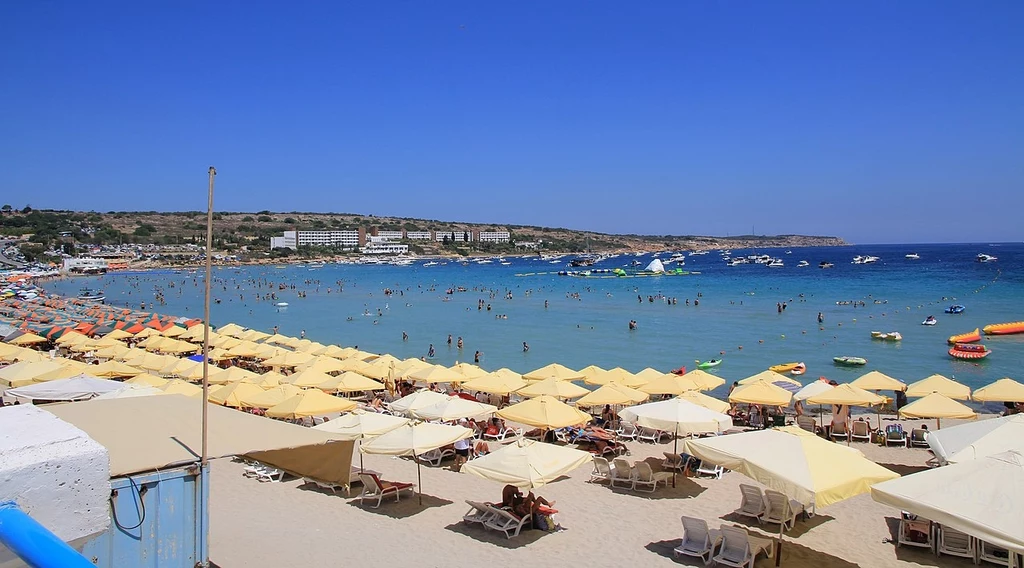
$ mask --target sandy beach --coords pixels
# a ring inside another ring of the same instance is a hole
[[[351,496],[319,491],[295,478],[279,483],[260,483],[242,476],[242,464],[220,459],[214,463],[211,496],[211,559],[220,566],[371,565],[467,566],[496,565],[552,566],[701,565],[699,560],[687,557],[674,561],[671,554],[682,534],[680,514],[706,519],[710,527],[736,523],[761,536],[772,537],[777,525],[759,526],[731,513],[740,502],[739,483],[754,483],[740,473],[728,472],[720,479],[678,477],[677,487],[659,488],[653,495],[609,488],[606,483],[589,483],[591,467],[587,464],[560,480],[535,492],[557,502],[557,521],[565,530],[558,532],[525,531],[514,539],[462,522],[467,500],[500,501],[501,485],[471,475],[452,472],[446,468],[422,467],[423,506],[413,497],[383,503],[378,510],[358,504],[359,485],[354,486]],[[875,502],[866,494],[827,507],[786,534],[781,565],[793,568],[849,567],[969,566],[966,559],[935,556],[925,550],[893,545],[899,512]],[[926,450],[855,443],[865,456],[902,474],[919,471],[931,454]],[[385,479],[416,482],[416,465],[410,460],[366,454],[365,467],[379,471]],[[665,451],[672,451],[671,442],[656,444],[627,442],[630,461],[647,460],[658,470]],[[760,556],[755,566],[774,566],[774,560]],[[904,421],[906,428],[922,421]]]

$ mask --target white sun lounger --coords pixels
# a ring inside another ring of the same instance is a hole
[[[652,493],[656,490],[659,483],[663,483],[667,486],[669,480],[672,479],[673,473],[664,471],[654,472],[649,464],[644,461],[638,461],[634,466],[635,471],[633,482],[633,491],[642,491],[641,487],[647,487],[650,489],[645,491]]]
[[[529,515],[520,518],[506,511],[492,506],[487,506],[488,510],[494,515],[483,522],[484,526],[491,529],[501,531],[505,533],[506,537],[510,539],[519,535],[523,527],[530,523],[531,519]]]
[[[782,493],[769,489],[765,491],[766,511],[762,518],[764,522],[773,523],[781,523],[783,530],[792,529],[795,525],[796,520],[798,515],[804,511],[804,505],[795,500],[792,500]]]
[[[764,552],[769,557],[773,556],[772,540],[764,538],[752,536],[742,527],[724,525],[719,528],[722,535],[722,544],[718,554],[713,557],[713,561],[717,564],[721,564],[738,568],[753,568],[756,557],[760,552]]]
[[[682,555],[697,557],[701,558],[705,564],[710,563],[715,549],[722,539],[720,530],[710,530],[705,520],[682,515],[681,519],[684,531],[682,542],[673,551],[673,555],[677,558]]]
[[[756,519],[759,523],[763,523],[763,518],[766,512],[766,505],[764,497],[760,489],[754,486],[746,484],[740,484],[740,488],[742,497],[741,506],[733,512],[738,515],[750,517]]]

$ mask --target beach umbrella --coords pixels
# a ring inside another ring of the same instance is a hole
[[[250,379],[242,379],[245,380],[249,380],[255,384],[266,390],[280,385],[285,382],[286,377],[274,371],[269,371],[269,372],[262,374]],[[227,373],[226,369],[223,373]]]
[[[474,379],[462,384],[462,388],[466,390],[502,395],[507,395],[530,384],[515,376],[503,376],[496,373],[490,373],[484,376]]]
[[[360,449],[361,453],[401,456],[412,456],[417,465],[417,475],[420,497],[420,504],[422,504],[422,486],[419,455],[473,436],[473,430],[460,426],[454,426],[420,422],[404,425],[384,433],[361,445]]]
[[[502,484],[511,485],[528,490],[540,487],[556,480],[592,460],[591,453],[572,448],[525,439],[519,439],[489,454],[467,462],[462,469],[470,474]]]
[[[793,394],[793,399],[799,401],[805,401],[810,397],[830,391],[835,387],[824,380],[817,380],[806,385]]]
[[[426,390],[420,390],[392,402],[389,406],[392,411],[404,414],[408,414],[425,407],[433,405],[446,399],[446,395],[437,392]]]
[[[25,361],[16,363],[0,369],[0,386],[4,386],[10,388],[24,386],[35,382],[35,378],[46,373],[63,369],[64,367],[59,360],[48,360],[35,362]]]
[[[590,393],[591,391],[572,382],[555,378],[542,379],[522,388],[517,391],[518,394],[525,397],[533,397],[545,395],[561,399],[566,399],[577,398]]]
[[[368,364],[360,370],[359,374],[371,379],[386,380],[390,377],[393,371],[394,367],[398,365],[401,361],[389,355],[385,355]]]
[[[340,360],[326,356],[313,356],[313,358],[307,362],[296,367],[296,370],[301,371],[309,370],[322,373],[335,373],[345,370],[346,364]]]
[[[665,374],[664,372],[648,367],[634,374],[634,375],[642,380],[651,381]]]
[[[461,380],[455,382],[465,382],[474,379],[486,376],[489,373],[478,366],[470,363],[463,362],[459,362],[451,367],[451,370],[461,376]]]
[[[217,362],[226,360],[234,358],[226,350],[218,348],[211,348],[207,356],[208,360]]]
[[[974,391],[971,398],[976,401],[987,402],[1024,402],[1024,385],[1007,377],[998,380],[992,383]]]
[[[760,380],[741,385],[735,388],[729,396],[729,402],[738,403],[756,404],[774,406],[787,406],[792,398],[792,393],[774,384],[770,383],[767,380],[761,379]]]
[[[302,352],[293,352],[287,351],[276,355],[263,361],[263,366],[294,367],[316,361],[317,357],[311,354]]]
[[[367,370],[370,366],[370,364],[362,360],[355,358],[347,358],[349,359],[340,360],[340,371],[347,371],[356,372],[360,374],[364,374],[368,372]]]
[[[937,427],[941,428],[941,418],[972,419],[977,418],[977,414],[970,408],[965,405],[937,392],[934,392],[901,408],[899,414],[901,418],[935,418],[937,422]]]
[[[127,384],[139,386],[147,386],[157,388],[165,386],[169,381],[166,379],[146,373],[139,374],[123,382]]]
[[[967,386],[939,374],[935,374],[909,385],[906,392],[906,397],[925,397],[933,393],[938,393],[955,400],[968,400],[970,397],[970,390]]]
[[[1009,416],[966,423],[928,433],[926,439],[932,451],[941,465],[971,460],[1006,451],[1012,450],[1024,452],[1024,413]]]
[[[348,412],[358,407],[356,403],[350,400],[330,395],[316,389],[308,389],[266,410],[266,416],[274,418],[289,419],[297,419],[315,416],[322,416],[334,413]]]
[[[171,341],[171,339],[156,334],[148,337],[142,341],[138,342],[137,346],[141,347],[150,352],[156,351],[160,346]]]
[[[335,377],[331,377],[326,381],[318,385],[317,388],[329,392],[340,392],[344,393],[383,390],[385,385],[375,380],[360,374],[349,371]]]
[[[97,348],[101,348],[114,347],[127,349],[126,344],[117,339],[108,335],[102,337],[99,339],[93,340],[92,345]]]
[[[982,458],[924,471],[875,485],[871,489],[872,500],[921,516],[942,525],[965,533],[983,541],[1019,554],[1024,554],[1024,526],[1020,512],[1024,507],[1024,455],[1019,451],[1007,451]]]
[[[480,418],[489,416],[497,410],[495,406],[465,399],[457,396],[449,396],[444,400],[411,412],[415,417],[425,420],[448,422],[464,418]]]
[[[725,379],[700,369],[695,369],[684,374],[683,377],[687,378],[696,383],[701,391],[713,390],[725,384]]]
[[[496,414],[503,419],[535,427],[546,429],[554,429],[585,424],[592,420],[591,416],[551,396],[543,395],[498,410]]]
[[[840,384],[826,391],[810,397],[805,400],[812,404],[829,404],[836,405],[869,406],[880,404],[884,402],[885,398],[881,396],[848,384]]]
[[[684,375],[679,375],[667,373],[651,380],[647,383],[637,387],[639,391],[654,395],[679,395],[688,391],[699,391],[701,385],[694,381]]]
[[[88,342],[91,340],[85,335],[76,331],[70,331],[63,334],[55,340],[55,344],[62,347],[71,346],[83,342]]]
[[[109,378],[116,377],[133,377],[142,373],[140,369],[135,368],[121,362],[111,360],[89,368],[89,374],[98,377],[105,377]]]
[[[217,332],[222,335],[230,336],[234,337],[244,332],[246,329],[234,323],[230,323],[217,329]]]
[[[297,338],[280,334],[274,334],[262,340],[264,343],[268,344],[285,346],[294,348],[299,338]]]
[[[590,365],[579,370],[579,371],[584,377],[584,381],[591,385],[590,380],[598,375],[598,374],[606,372],[607,370],[599,366],[595,365]]]
[[[203,389],[198,386],[180,379],[175,379],[167,382],[161,389],[165,394],[179,394],[190,397],[201,397],[203,393]]]
[[[240,340],[226,335],[214,335],[212,334],[209,342],[211,347],[215,347],[228,350],[244,343]]]
[[[13,345],[20,346],[32,345],[47,342],[48,340],[44,337],[31,333],[25,333],[7,342]]]
[[[741,380],[738,382],[741,386],[757,382],[763,380],[773,384],[779,382],[788,383],[802,388],[803,384],[796,380],[776,372],[770,370],[766,370]]]
[[[268,389],[261,393],[241,397],[240,401],[243,408],[249,407],[266,409],[275,406],[288,399],[293,397],[302,392],[302,389],[289,384],[283,384]]]
[[[396,365],[393,376],[404,379],[409,374],[417,370],[431,366],[432,364],[426,362],[415,358],[409,358]]]
[[[135,326],[132,327],[125,330],[129,332],[133,333],[135,338],[140,338],[145,339],[153,337],[160,337],[160,332],[157,330],[150,327],[145,327],[136,332],[131,331]]]
[[[463,380],[461,375],[453,370],[441,365],[433,365],[433,366],[416,370],[405,377],[409,380],[415,382],[432,383],[442,383],[459,382]]]
[[[908,388],[906,384],[896,379],[875,370],[869,372],[854,380],[850,384],[856,387],[866,390],[883,390],[904,391]]]
[[[522,379],[529,381],[538,381],[546,379],[569,380],[583,380],[584,376],[580,372],[576,371],[557,363],[553,363],[534,370],[528,373],[523,374]]]
[[[48,382],[56,380],[62,380],[74,377],[85,372],[89,366],[79,362],[70,360],[63,360],[59,369],[52,370],[35,376],[33,381],[37,383]]]
[[[719,413],[726,413],[731,407],[729,403],[705,394],[699,391],[686,391],[677,397]]]
[[[341,359],[346,357],[346,353],[345,349],[339,346],[331,344],[308,352],[314,355],[321,356],[327,356]],[[295,345],[287,345],[290,347],[295,347]]]
[[[175,338],[179,337],[188,331],[183,327],[172,325],[164,329],[160,332],[162,336],[168,337]]]
[[[217,382],[224,383],[234,382],[243,379],[249,379],[255,382],[261,375],[249,370],[236,366],[232,366],[221,370],[217,377]]]
[[[330,433],[334,438],[351,441],[359,441],[361,446],[362,440],[373,438],[410,423],[410,419],[372,412],[368,412],[357,409],[350,413],[312,427],[315,429]],[[363,452],[359,451],[361,473],[363,470]]]
[[[270,334],[256,330],[250,329],[236,336],[238,338],[245,341],[260,342],[272,336]]]
[[[316,371],[306,370],[287,377],[289,383],[301,388],[316,387],[332,378],[331,376],[321,372]]]
[[[251,342],[240,342],[239,344],[227,349],[227,353],[235,357],[251,358],[255,358],[259,356],[263,347],[268,347]]]
[[[590,407],[610,405],[614,405],[637,404],[648,399],[649,395],[638,390],[623,386],[617,383],[613,382],[604,384],[595,390],[585,395],[576,401],[577,407]]]
[[[204,338],[204,326],[200,325],[195,325],[184,331],[181,335],[177,336],[179,339],[196,342],[201,342]],[[220,335],[212,330],[209,333],[209,337],[211,342]]]
[[[245,380],[241,380],[230,384],[223,385],[211,391],[209,395],[209,401],[214,403],[237,408],[242,406],[241,399],[246,396],[252,396],[264,392],[263,388]]]
[[[68,351],[76,353],[84,353],[96,350],[100,348],[95,341],[87,339],[87,340],[65,346]]]
[[[489,373],[492,375],[495,375],[507,379],[515,379],[524,380],[522,374],[516,372],[508,368],[500,368]]]
[[[646,382],[642,379],[638,379],[630,372],[620,367],[607,370],[602,369],[598,367],[592,366],[579,371],[584,374],[584,383],[598,386],[614,382],[625,385],[636,384],[638,386]]]
[[[0,361],[13,361],[16,356],[22,352],[24,348],[18,346],[14,346],[6,343],[0,343]]]

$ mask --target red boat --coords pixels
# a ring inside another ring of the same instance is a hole
[[[975,344],[957,343],[948,351],[949,355],[957,359],[970,360],[982,359],[988,356],[992,352],[985,345]]]

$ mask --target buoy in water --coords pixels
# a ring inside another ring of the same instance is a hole
[[[275,307],[288,307],[289,304],[286,302],[279,302],[273,305],[275,305]]]

